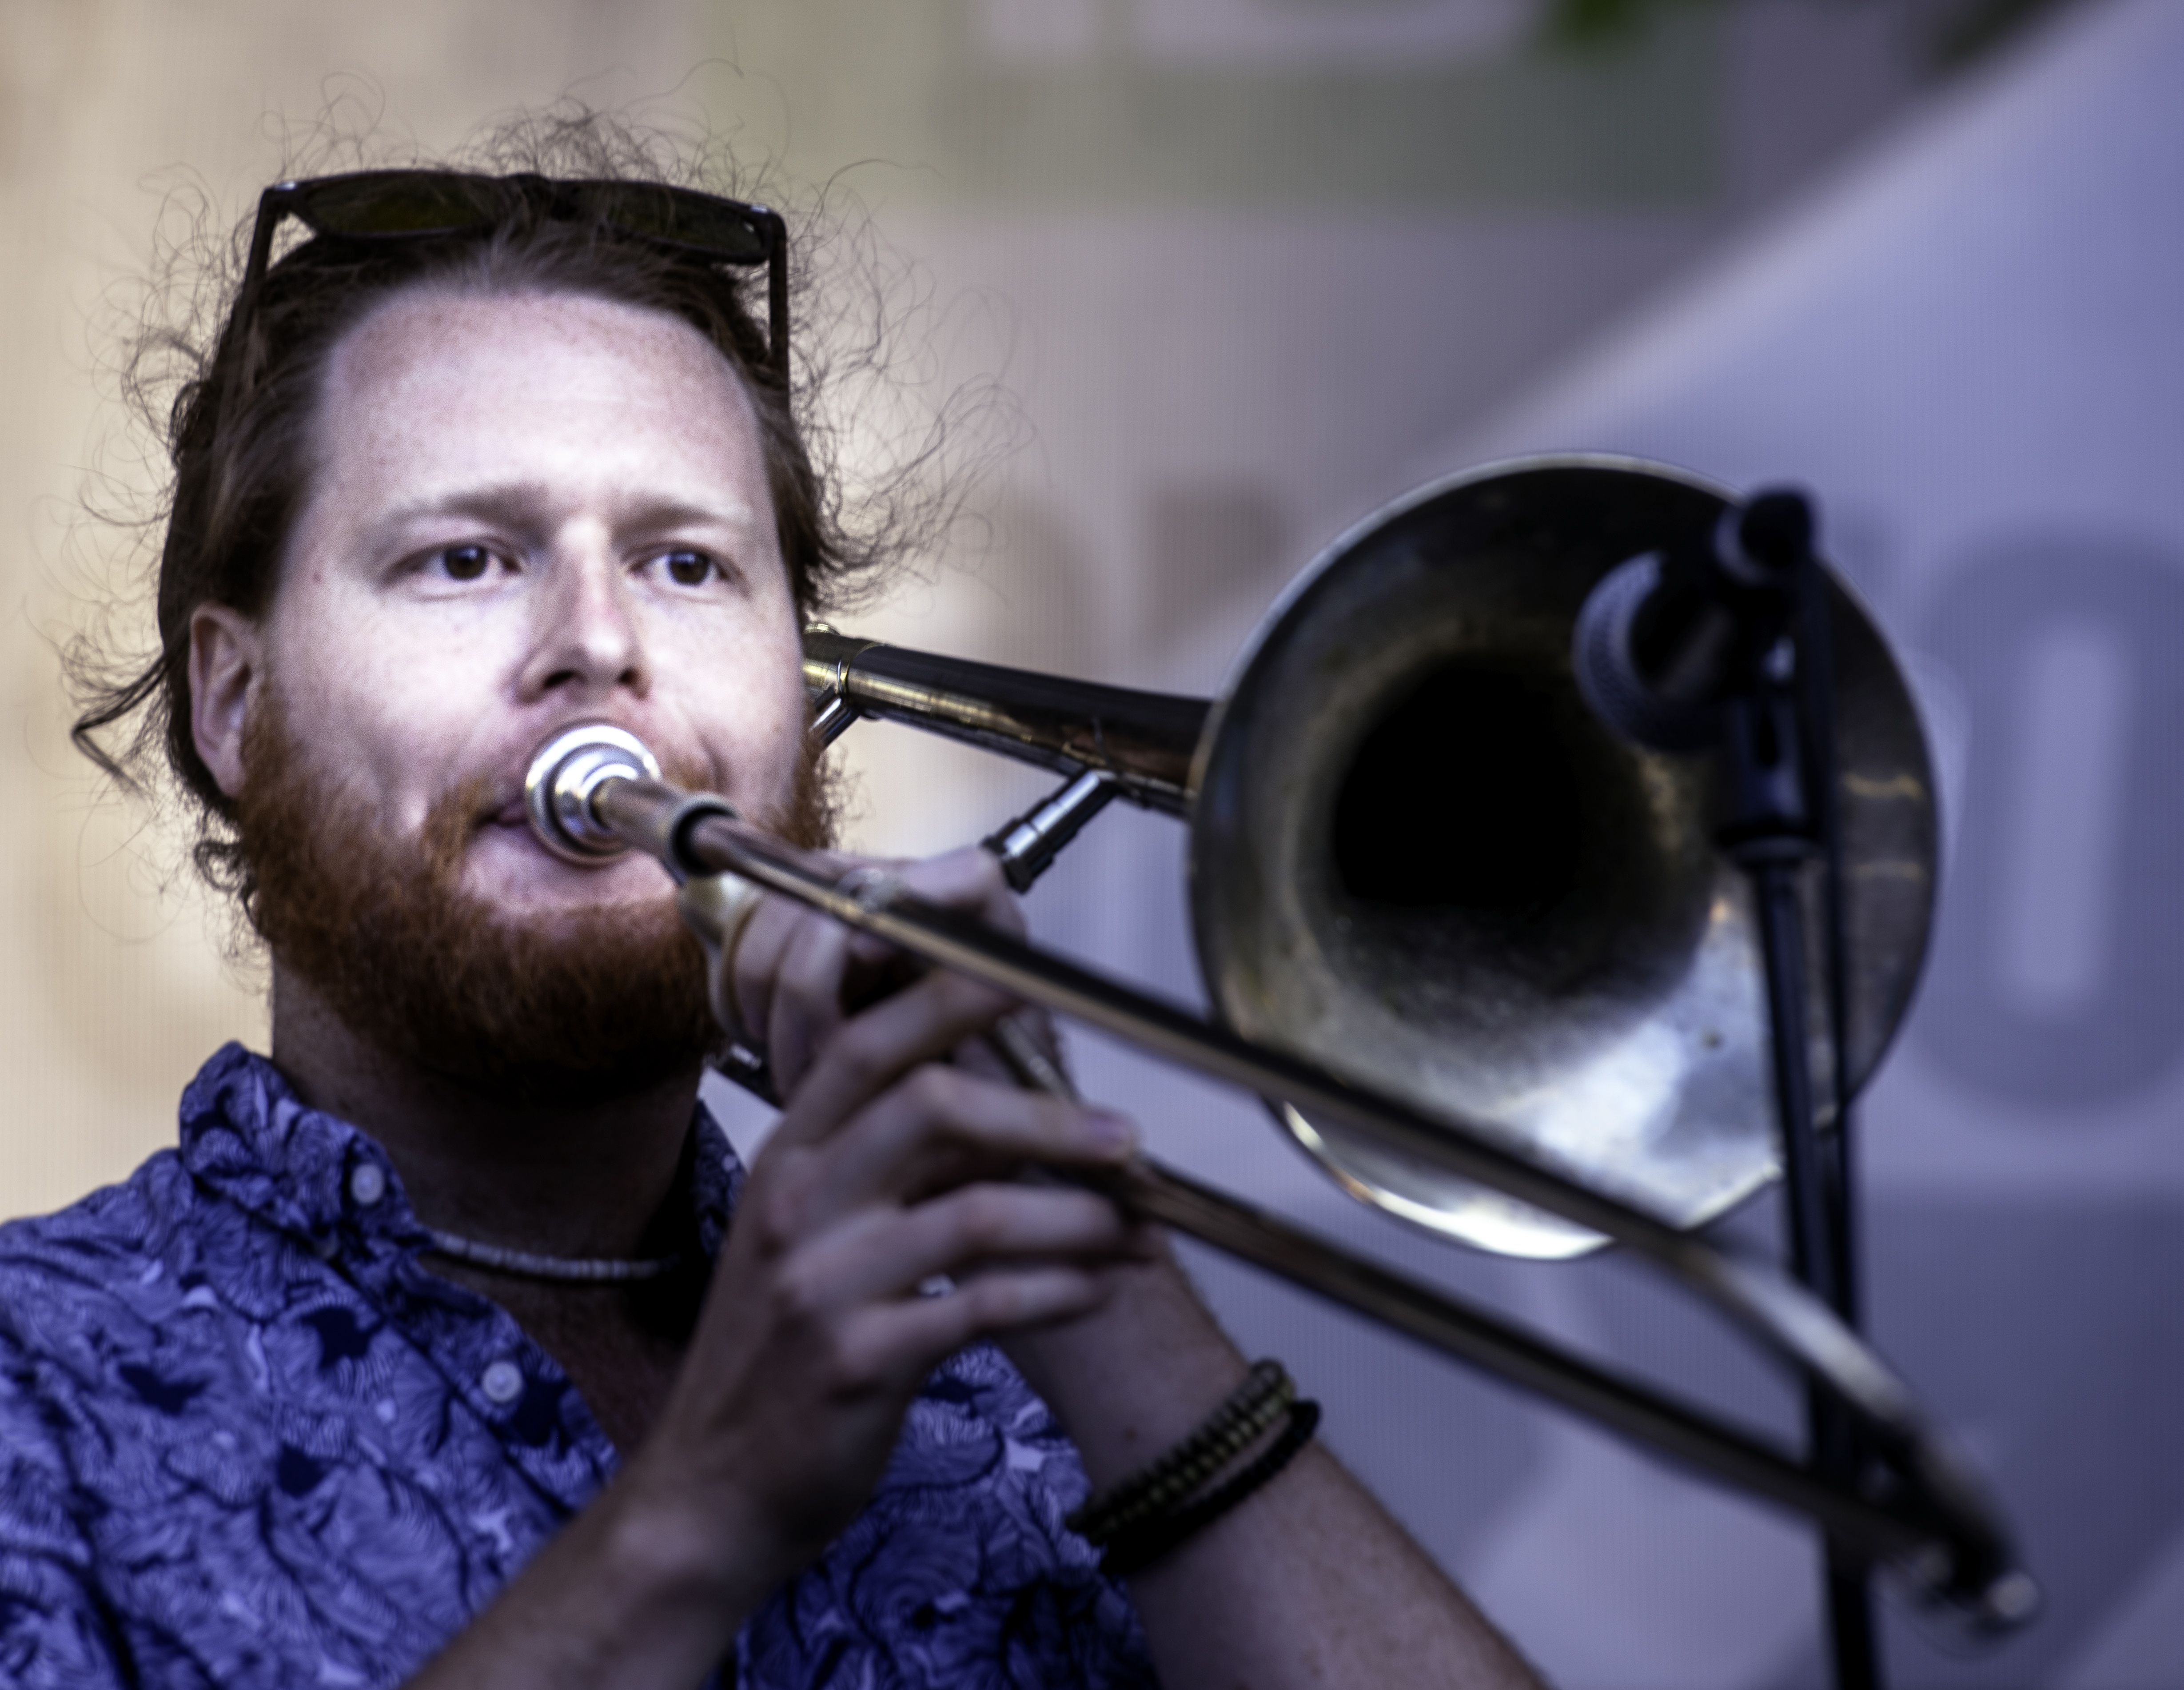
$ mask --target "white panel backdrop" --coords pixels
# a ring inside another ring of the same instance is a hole
[[[2184,820],[2184,7],[2152,0],[2086,11],[2031,53],[1953,95],[1688,283],[1623,321],[1518,402],[1412,459],[1411,480],[1519,451],[1596,448],[1660,458],[1742,487],[1794,480],[1818,495],[1829,549],[1904,653],[1942,764],[1949,856],[1939,942],[1916,1013],[1864,1112],[1864,1232],[1878,1336],[1999,1484],[2051,1598],[2039,1626],[2003,1649],[1972,1648],[1891,1603],[1888,1660],[1897,1684],[2155,1690],[2184,1682],[2184,1465],[2173,1444],[2183,1392],[2184,899],[2171,874]],[[1799,1531],[1214,1262],[1201,1262],[1210,1291],[1256,1346],[1284,1353],[1329,1403],[1333,1439],[1563,1685],[1688,1689],[1821,1682],[1811,1548]],[[1266,1148],[1255,1113],[1095,1048],[1086,1063],[1095,1088],[1139,1106],[1165,1152],[1665,1379],[1786,1430],[1796,1424],[1788,1395],[1711,1329],[1618,1263],[1518,1269],[1416,1243],[1360,1218],[1298,1162]],[[1172,829],[1123,816],[1034,895],[1044,930],[1111,963],[1175,982],[1191,978]],[[1210,685],[1234,630],[1216,616],[1143,664],[1170,683]],[[1264,359],[1201,392],[1273,391]],[[1766,1238],[1774,1219],[1764,1202],[1735,1225]],[[1332,478],[1373,492],[1359,466],[1334,463]],[[1245,404],[1252,440],[1284,426]]]
[[[263,1036],[248,979],[224,976],[174,875],[175,844],[92,789],[67,748],[51,644],[77,619],[85,566],[126,545],[79,516],[86,465],[139,479],[110,399],[118,343],[166,189],[201,180],[222,227],[284,164],[283,131],[346,98],[330,130],[439,148],[496,109],[561,93],[700,120],[809,182],[845,176],[947,310],[932,353],[936,386],[1005,366],[1038,447],[1008,466],[986,558],[895,600],[870,626],[914,643],[1176,689],[1212,690],[1258,608],[1319,542],[1409,482],[1507,451],[1595,446],[1648,452],[1741,484],[1792,477],[1818,493],[1836,557],[1912,657],[1949,775],[1953,855],[1941,945],[1925,999],[1869,1111],[1867,1210],[1880,1335],[1999,1478],[2054,1600],[2039,1629],[2002,1654],[1961,1656],[1905,1624],[1890,1639],[1897,1684],[2159,1687],[2184,1682],[2184,1480],[2168,1442],[2180,1399],[2177,1100],[2184,960],[2164,862],[2180,824],[2169,647],[2184,630],[2184,420],[2176,315],[2184,295],[2184,6],[2091,1],[1652,309],[1641,300],[1844,138],[1914,103],[1918,0],[1771,0],[1671,8],[1617,55],[1557,57],[1532,41],[1541,1],[900,0],[458,0],[0,1],[0,552],[11,808],[0,828],[0,1053],[11,1085],[0,1209],[58,1204],[171,1139],[174,1090],[221,1035]],[[1327,1435],[1562,1684],[1691,1690],[1815,1682],[1812,1552],[1802,1532],[1347,1320],[1201,1259],[1206,1287],[1254,1352],[1281,1353],[1328,1407]],[[1697,1318],[1616,1262],[1521,1268],[1431,1245],[1362,1214],[1275,1139],[1256,1108],[1087,1044],[1087,1089],[1136,1109],[1164,1154],[1766,1424],[1794,1425],[1790,1395]],[[1194,977],[1172,823],[1113,814],[1034,894],[1034,923],[1061,945],[1182,993]],[[865,843],[921,849],[982,833],[1040,783],[873,728],[846,742],[869,795]],[[1734,1224],[1766,1237],[1765,1203]]]
[[[1942,767],[1949,853],[1938,942],[1914,1017],[1865,1114],[1864,1189],[1877,1331],[1999,1480],[2052,1598],[2048,1616],[2021,1642],[1989,1658],[1945,1656],[1903,1625],[1892,1629],[1898,1682],[2155,1687],[2184,1681],[2184,1466],[2175,1444],[2184,1353],[2177,1273],[2184,1222],[2184,895],[2175,873],[2184,823],[2184,8],[2156,1],[2086,15],[2032,59],[1958,97],[1505,415],[1420,461],[1420,469],[1554,446],[1624,450],[1687,465],[1744,488],[1794,480],[1819,495],[1830,552],[1900,645],[1919,684]],[[1740,1628],[1782,1623],[1787,1592],[1770,1585]],[[1814,1670],[1782,1662],[1742,1681],[1808,1682]],[[1610,1659],[1569,1677],[1630,1682]],[[1549,1624],[1589,1631],[1582,1598]]]

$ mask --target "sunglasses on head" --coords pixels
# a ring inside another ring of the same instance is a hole
[[[385,170],[276,183],[261,194],[237,315],[254,302],[270,265],[274,235],[283,218],[293,216],[318,236],[360,243],[451,237],[488,231],[501,221],[516,196],[551,218],[595,220],[629,237],[701,263],[768,267],[768,363],[785,385],[788,376],[786,226],[772,209],[660,183],[592,180],[556,181],[529,173],[500,176],[433,170]]]

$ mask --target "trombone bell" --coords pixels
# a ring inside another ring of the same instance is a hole
[[[1712,528],[1730,496],[1699,479],[1624,460],[1571,456],[1492,467],[1430,485],[1382,510],[1339,539],[1290,587],[1252,640],[1206,726],[1193,771],[1190,893],[1198,955],[1213,1004],[1233,1029],[1435,1112],[1480,1124],[1526,1157],[1684,1229],[1702,1225],[1752,1194],[1779,1172],[1758,946],[1745,878],[1713,847],[1714,760],[1631,747],[1596,722],[1572,678],[1571,632],[1591,588],[1626,559]],[[1852,960],[1847,1044],[1852,1091],[1877,1063],[1906,1007],[1925,946],[1935,883],[1936,829],[1925,743],[1902,676],[1864,610],[1831,582],[1841,822]],[[1557,1258],[1595,1248],[1600,1236],[1283,1105],[1275,1113],[1296,1141],[1355,1196],[1436,1233],[1505,1254]],[[1817,1085],[1834,1095],[1824,1022],[1809,1036]]]

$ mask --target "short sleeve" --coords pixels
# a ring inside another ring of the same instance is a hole
[[[0,1412],[0,1437],[8,1453],[0,1459],[0,1681],[22,1690],[108,1690],[136,1681],[91,1581],[88,1547],[65,1506],[65,1492],[49,1468],[26,1453],[11,1415]]]

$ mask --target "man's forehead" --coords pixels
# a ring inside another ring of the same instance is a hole
[[[744,410],[749,410],[749,394],[728,360],[690,324],[665,311],[582,293],[532,288],[504,291],[437,282],[403,289],[374,307],[338,340],[327,362],[328,382],[347,385],[427,379],[449,365],[451,354],[501,347],[520,351],[543,343],[608,359],[656,365],[659,373],[733,394]]]
[[[359,323],[334,350],[313,416],[314,494],[332,483],[376,482],[375,502],[421,515],[427,506],[468,502],[473,515],[490,502],[539,510],[541,492],[577,493],[718,516],[770,512],[755,410],[733,366],[692,327],[666,313],[576,293],[474,293],[437,287],[396,297]]]

